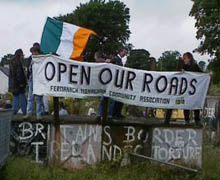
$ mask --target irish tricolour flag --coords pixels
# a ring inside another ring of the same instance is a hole
[[[82,61],[83,59],[81,56],[87,44],[89,38],[91,34],[95,35],[96,34],[94,31],[74,25],[56,20],[48,17],[45,24],[41,39],[41,49],[45,54],[52,53],[56,53],[59,55],[64,57]]]

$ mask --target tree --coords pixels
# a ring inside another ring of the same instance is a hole
[[[6,54],[8,55],[4,55],[1,60],[0,65],[0,66],[9,65],[10,63],[11,58],[12,60],[13,55],[11,54]]]
[[[205,70],[206,62],[202,61],[199,61],[198,66],[199,64],[200,69],[204,71]]]
[[[10,63],[10,62],[14,56],[13,54],[6,54],[8,55],[4,55],[1,60],[0,62],[0,66],[3,66],[11,64]],[[24,58],[23,63],[24,67],[28,67],[27,66],[29,60],[28,56],[27,58]]]
[[[220,63],[216,61],[220,61],[220,24],[220,1],[218,0],[192,0],[193,2],[194,3],[190,12],[190,16],[194,17],[196,21],[195,28],[196,26],[197,30],[196,38],[201,40],[200,45],[194,50],[202,54],[208,54],[213,57],[208,68],[209,70],[213,71],[213,82],[217,83],[220,82],[219,73],[219,68],[215,66],[220,64]]]
[[[94,53],[97,51],[102,51],[108,55],[113,55],[118,48],[125,46],[130,36],[130,32],[128,24],[130,20],[129,10],[124,3],[117,0],[115,1],[110,0],[106,3],[105,0],[90,0],[90,2],[83,4],[79,4],[81,5],[75,9],[72,13],[62,16],[57,17],[57,19],[66,22],[74,24],[83,27],[94,30],[97,34],[97,36],[93,36],[89,41],[86,49],[84,55],[85,61],[93,61],[94,57]]]
[[[219,54],[220,50],[220,43],[219,45],[220,37],[220,1],[218,0],[192,0],[194,3],[190,12],[190,16],[194,16],[194,17],[196,21],[195,26],[197,29],[196,38],[201,40],[201,42],[199,46],[196,50],[202,54],[206,53],[211,55],[216,55],[217,51]]]
[[[132,68],[146,70],[152,70],[152,66],[155,61],[156,61],[155,58],[151,57],[149,52],[147,50],[143,49],[135,49],[131,51],[129,56],[127,58],[126,66]]]
[[[214,84],[218,84],[220,81],[220,60],[213,60],[215,61],[211,61],[208,66],[208,70],[212,72],[213,72],[212,79],[212,80]]]
[[[162,56],[158,59],[157,70],[164,71],[175,71],[177,70],[177,66],[179,58],[182,55],[177,51],[164,51],[166,52],[162,53]]]

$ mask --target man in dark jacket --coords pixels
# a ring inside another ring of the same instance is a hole
[[[124,117],[121,113],[123,105],[123,103],[121,102],[116,101],[111,99],[110,102],[109,113],[109,117],[112,118],[124,118]],[[122,58],[126,56],[128,52],[127,48],[124,47],[120,49],[119,50],[117,55],[113,57],[112,62],[114,64],[121,66],[123,66]]]

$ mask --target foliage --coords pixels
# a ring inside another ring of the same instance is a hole
[[[98,107],[97,103],[98,104],[97,98],[93,98],[77,99],[69,98],[65,98],[64,103],[65,104],[67,109],[70,114],[83,115],[87,115],[88,113],[89,108],[93,108],[95,109]]]
[[[147,50],[143,49],[135,49],[131,51],[129,56],[127,58],[126,66],[132,68],[146,70],[152,70],[152,64],[156,62],[155,58],[151,57],[149,52]]]
[[[209,146],[210,147],[206,147],[203,149],[211,155],[205,157],[207,158],[204,158],[203,165],[204,172],[203,173],[204,178],[202,179],[211,179],[215,180],[220,179],[220,168],[219,164],[220,160],[220,150],[219,148],[215,149],[214,149]]]
[[[218,55],[215,53],[220,53],[220,43],[219,45],[220,37],[220,1],[218,0],[193,0],[193,5],[189,15],[194,17],[196,21],[195,27],[197,28],[197,33],[196,38],[201,40],[199,47],[195,50],[203,54],[206,53],[212,55]]]
[[[98,102],[99,102],[98,98],[94,98],[90,97],[90,98],[81,99],[73,98],[59,98],[59,102],[63,102],[66,110],[67,110],[69,114],[80,115],[87,115],[89,110],[89,108],[94,108],[97,113],[98,111]],[[53,104],[53,97],[49,97],[49,112],[53,112],[54,111]]]
[[[219,96],[220,98],[220,84],[216,84],[216,85],[211,83],[211,85],[208,92],[208,95],[213,96]]]
[[[192,0],[193,2],[194,3],[190,12],[190,15],[194,17],[196,21],[195,27],[197,28],[197,32],[196,37],[197,39],[201,40],[200,45],[195,50],[200,53],[203,54],[208,54],[214,57],[209,67],[209,70],[213,71],[213,79],[214,83],[219,83],[220,81],[219,60],[220,62],[220,43],[219,45],[220,37],[220,1],[218,0]]]
[[[12,60],[13,55],[11,54],[6,54],[8,55],[4,55],[1,60],[0,65],[0,66],[9,65],[10,63],[11,58]]]
[[[202,61],[199,61],[198,66],[199,64],[200,69],[204,71],[205,70],[206,62]]]
[[[3,95],[3,99],[8,100],[10,100],[11,103],[13,99],[13,94],[11,92],[7,92],[7,93]]]
[[[90,0],[90,2],[84,4],[80,4],[72,13],[65,15],[57,17],[57,19],[66,22],[74,24],[83,27],[94,30],[97,34],[97,36],[93,36],[88,43],[88,45],[84,55],[85,61],[93,61],[94,53],[97,51],[103,51],[109,56],[114,54],[116,50],[122,46],[125,46],[129,38],[130,32],[128,24],[130,19],[129,10],[124,3],[117,0],[115,1],[109,0],[111,1],[99,0]]]
[[[177,66],[179,58],[182,55],[177,51],[167,51],[163,52],[161,57],[158,59],[157,70],[164,71],[175,71],[177,70]]]
[[[12,59],[14,55],[12,54],[7,54],[8,55],[4,55],[2,58],[0,62],[0,66],[2,66],[9,65],[11,60]],[[23,64],[25,68],[26,66],[27,68],[27,66],[29,59],[28,58],[24,58]]]
[[[212,72],[213,73],[212,78],[212,80],[214,84],[218,84],[220,81],[220,60],[218,60],[215,58],[209,63],[208,68],[208,70]]]
[[[96,165],[95,167],[89,166],[87,168],[79,170],[70,170],[53,167],[45,167],[45,165],[37,164],[33,163],[29,158],[23,158],[9,159],[8,163],[5,165],[1,171],[0,178],[2,180],[18,180],[22,179],[29,180],[47,180],[51,179],[56,180],[69,180],[76,179],[80,180],[89,179],[106,179],[110,180],[113,179],[122,180],[126,179],[135,180],[145,179],[158,180],[188,180],[192,179],[196,180],[207,179],[220,179],[220,149],[218,148],[213,149],[208,146],[204,146],[203,149],[204,154],[203,163],[203,169],[198,173],[190,173],[190,172],[163,165],[149,161],[143,161],[136,159],[131,159],[132,164],[127,167],[120,167],[120,163],[104,162]]]

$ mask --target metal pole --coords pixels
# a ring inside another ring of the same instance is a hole
[[[128,153],[131,155],[146,159],[160,163],[176,167],[182,169],[187,170],[193,172],[198,172],[198,170],[196,169],[194,169],[183,166],[168,162],[162,161],[155,159],[154,159],[150,157],[144,156],[139,154],[133,153]]]

